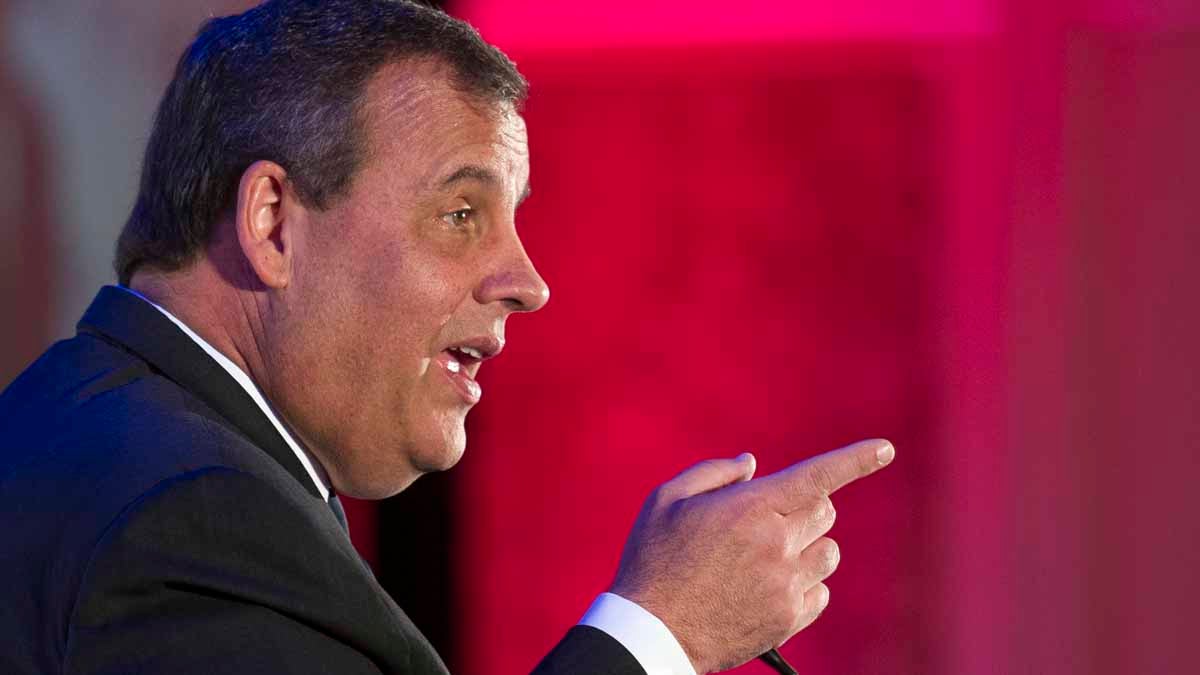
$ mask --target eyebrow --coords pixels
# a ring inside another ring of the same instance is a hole
[[[441,182],[440,187],[445,189],[463,181],[475,181],[497,185],[502,183],[498,175],[488,168],[476,165],[466,165],[457,169]],[[531,193],[531,187],[527,182],[517,201],[518,207]]]

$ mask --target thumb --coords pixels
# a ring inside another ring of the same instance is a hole
[[[674,499],[683,499],[714,490],[735,483],[751,480],[756,468],[756,458],[748,452],[731,459],[713,459],[705,460],[683,471],[664,486]]]

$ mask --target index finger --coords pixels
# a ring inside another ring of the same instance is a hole
[[[774,503],[777,510],[785,514],[818,496],[827,496],[851,482],[871,474],[889,464],[894,457],[895,451],[891,443],[885,439],[869,439],[812,457],[761,479],[774,494]]]

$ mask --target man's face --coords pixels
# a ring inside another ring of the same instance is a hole
[[[433,63],[389,65],[376,74],[366,89],[367,157],[345,197],[325,212],[306,210],[295,232],[292,279],[270,308],[275,314],[272,396],[291,426],[326,467],[337,491],[368,499],[396,494],[422,473],[453,467],[465,449],[464,419],[481,394],[475,378],[481,363],[503,347],[506,317],[514,311],[535,311],[545,304],[549,290],[528,259],[514,227],[515,210],[528,189],[528,152],[524,120],[508,105],[490,105],[469,100],[450,85],[445,68]]]

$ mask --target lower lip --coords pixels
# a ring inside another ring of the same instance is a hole
[[[448,361],[444,359],[439,359],[438,362],[444,373],[460,395],[467,403],[472,404],[478,403],[481,397],[482,391],[478,383],[466,374],[464,368],[460,365],[457,373],[451,371],[448,366]]]

